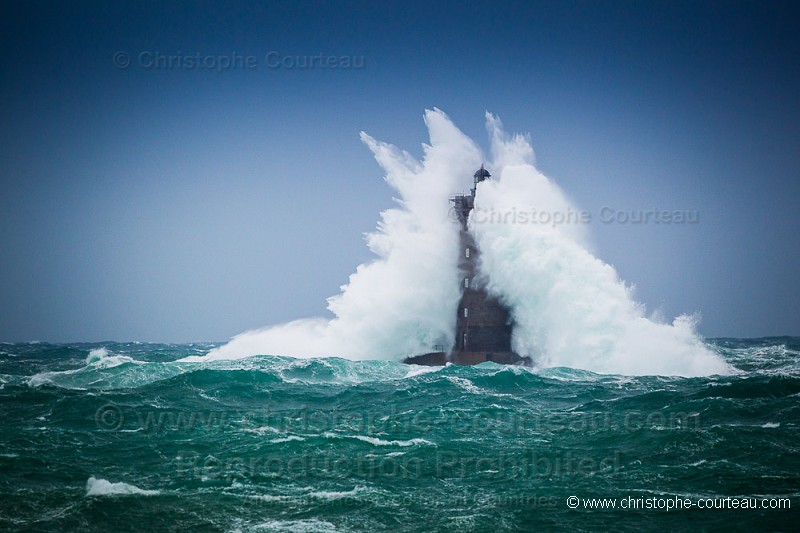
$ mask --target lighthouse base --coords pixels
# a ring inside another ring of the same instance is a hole
[[[449,358],[446,352],[434,352],[408,357],[402,361],[407,364],[413,364],[425,366],[443,366],[449,363],[465,366],[475,365],[485,362],[493,362],[499,364],[509,364],[516,365],[531,366],[532,362],[530,357],[521,356],[513,352],[471,352],[461,351],[452,353]]]

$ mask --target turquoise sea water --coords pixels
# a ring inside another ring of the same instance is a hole
[[[391,362],[266,356],[202,363],[176,362],[179,358],[206,353],[212,344],[2,344],[0,352],[0,530],[215,531],[349,531],[648,530],[798,530],[800,520],[800,337],[750,340],[718,339],[709,342],[737,371],[736,375],[699,378],[613,376],[565,368],[538,370],[483,364],[476,367],[421,368]]]

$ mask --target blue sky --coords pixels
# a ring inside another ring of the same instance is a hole
[[[392,193],[358,134],[362,130],[420,156],[426,136],[422,113],[437,106],[488,152],[483,112],[496,113],[510,131],[529,132],[540,169],[560,184],[579,207],[594,215],[589,228],[596,253],[636,287],[636,299],[667,317],[696,310],[704,317],[698,331],[707,336],[800,335],[800,238],[797,231],[800,167],[800,10],[793,2],[227,2],[3,3],[0,33],[0,251],[0,340],[96,341],[105,340],[176,341],[223,340],[243,330],[301,317],[326,314],[325,298],[337,293],[358,264],[370,259],[362,234],[375,228],[379,211],[392,205]],[[603,207],[625,212],[654,209],[698,211],[698,224],[603,224],[599,216]],[[254,68],[197,68],[185,63],[151,67],[158,55],[199,57],[208,64],[253,57]],[[291,68],[292,60],[317,55],[350,58],[362,68]]]

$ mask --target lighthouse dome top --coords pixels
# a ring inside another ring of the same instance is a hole
[[[474,177],[477,181],[482,181],[492,176],[491,175],[482,165],[479,170],[475,172]]]

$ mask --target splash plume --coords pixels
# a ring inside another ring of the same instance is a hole
[[[487,113],[487,125],[492,141],[493,167],[500,179],[481,183],[476,201],[476,216],[471,218],[471,229],[482,252],[480,268],[488,290],[510,308],[515,325],[512,343],[516,352],[536,358],[540,365],[579,368],[606,373],[680,375],[688,376],[727,373],[728,367],[719,356],[709,350],[694,331],[696,317],[683,315],[667,325],[645,317],[645,308],[633,300],[630,288],[621,281],[613,268],[592,255],[585,246],[584,225],[578,223],[536,223],[556,219],[556,215],[569,222],[568,214],[577,212],[559,188],[535,168],[530,144],[524,136],[506,136],[498,119]],[[492,216],[535,212],[548,216],[528,217]]]
[[[633,374],[700,375],[729,372],[726,364],[704,344],[694,331],[695,318],[684,315],[667,324],[646,317],[644,307],[634,301],[629,287],[619,279],[614,269],[587,251],[582,223],[545,224],[533,218],[507,215],[536,212],[553,215],[577,212],[561,190],[535,168],[533,150],[526,136],[505,134],[498,119],[487,113],[487,126],[491,139],[491,168],[496,179],[480,183],[470,226],[482,253],[478,271],[488,291],[509,307],[514,324],[513,347],[518,354],[531,357],[538,366],[565,366],[606,373]],[[377,259],[358,266],[339,294],[328,299],[328,308],[334,317],[305,319],[240,334],[225,345],[210,352],[206,359],[229,359],[261,354],[301,357],[337,356],[352,359],[392,359],[432,351],[435,345],[452,346],[460,289],[458,267],[458,225],[448,213],[450,196],[468,188],[473,171],[485,160],[476,144],[458,130],[444,113],[436,109],[424,113],[430,136],[422,161],[362,132],[361,138],[386,173],[385,180],[396,192],[397,207],[381,212],[377,230],[367,235],[367,244]]]

